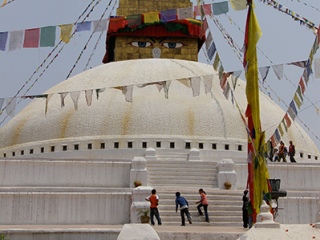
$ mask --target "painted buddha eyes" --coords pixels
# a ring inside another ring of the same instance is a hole
[[[165,42],[161,45],[163,46],[171,49],[178,48],[180,48],[184,46],[184,45],[183,43],[169,42]]]
[[[150,47],[151,46],[152,48],[153,44],[152,42],[144,41],[133,41],[128,44],[130,44],[135,47],[144,48]],[[171,49],[173,49],[180,48],[184,46],[185,46],[185,44],[177,42],[164,42],[160,45],[165,47]]]
[[[134,41],[130,43],[131,45],[137,47],[144,48],[154,45],[150,42],[144,41]]]

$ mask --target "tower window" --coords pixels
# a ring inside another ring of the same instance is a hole
[[[44,147],[41,147],[40,151],[42,152],[40,153],[44,153]]]
[[[15,152],[12,152],[12,156],[15,156]]]
[[[161,142],[156,142],[156,146],[157,148],[161,148]]]
[[[203,149],[204,147],[203,143],[199,143],[199,149]]]
[[[212,149],[215,149],[213,150],[217,149],[217,144],[215,143],[212,144]]]
[[[55,150],[55,146],[51,146],[51,152],[54,152]]]
[[[101,143],[100,145],[100,149],[105,149],[105,143]]]
[[[191,143],[190,142],[186,142],[185,147],[185,149],[190,149],[191,147]]]
[[[303,158],[303,153],[301,152],[300,154],[300,158]]]
[[[92,143],[89,143],[87,146],[90,151],[92,148]]]
[[[24,150],[21,150],[21,155],[24,155]]]
[[[147,142],[142,142],[142,148],[147,148]]]
[[[242,145],[238,145],[238,151],[242,151]]]
[[[34,150],[32,149],[30,149],[29,153],[32,154],[33,154]]]
[[[311,159],[311,155],[308,155],[308,159]]]
[[[3,154],[4,158],[6,158],[6,153]]]
[[[318,160],[318,156],[315,156],[315,160]]]
[[[175,148],[175,142],[170,142],[170,148]]]
[[[133,142],[129,142],[127,143],[128,147],[129,148],[133,148]]]
[[[63,151],[67,151],[67,145],[63,145]]]
[[[114,142],[114,148],[117,149],[119,148],[119,142]]]
[[[225,150],[229,150],[229,144],[225,144]]]
[[[74,150],[79,150],[79,144],[74,144]]]

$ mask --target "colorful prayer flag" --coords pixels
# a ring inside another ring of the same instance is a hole
[[[243,10],[247,8],[247,0],[229,0],[229,1],[231,5],[234,10]]]
[[[229,10],[228,6],[228,2],[226,0],[225,2],[213,3],[212,5],[213,15],[218,15],[227,13]]]
[[[41,28],[40,33],[40,47],[51,47],[55,46],[56,32],[56,26],[47,26],[49,27],[45,27]]]
[[[286,113],[284,117],[285,120],[288,128],[291,126],[291,121],[287,113]]]
[[[212,43],[208,51],[208,56],[211,62],[211,60],[212,60],[214,55],[216,51],[216,47],[214,41],[212,41]]]
[[[77,23],[76,30],[76,32],[86,31],[90,31],[91,29],[91,21],[83,21],[85,22]]]
[[[108,29],[109,21],[109,19],[103,19],[101,20],[97,20],[92,22],[93,27],[93,31],[94,33],[97,32],[102,32]]]
[[[187,8],[181,8],[177,9],[178,20],[189,18],[194,18],[193,8],[191,7]]]
[[[283,77],[283,64],[278,64],[280,65],[273,65],[272,67],[275,73],[275,74],[280,81]]]
[[[60,25],[61,32],[60,34],[60,38],[63,42],[68,43],[70,40],[73,27],[73,24],[67,24],[63,25]]]
[[[9,51],[11,51],[19,49],[22,47],[24,32],[23,30],[18,30],[20,31],[15,31],[9,32]]]
[[[295,93],[294,98],[293,98],[295,103],[296,103],[297,106],[300,110],[300,108],[302,104],[302,103],[298,97],[297,93]]]
[[[1,51],[5,51],[6,47],[6,45],[8,37],[8,32],[0,32],[0,49]]]
[[[204,15],[211,15],[212,13],[212,5],[210,4],[205,4],[198,6],[194,6],[194,12],[195,16],[199,16],[203,15],[200,13],[203,12]],[[201,9],[202,7],[202,10]]]
[[[40,28],[37,28],[33,29],[29,29],[25,30],[25,33],[23,47],[26,48],[38,48],[39,46],[40,32]]]
[[[148,24],[157,23],[160,21],[159,17],[159,13],[157,12],[147,12],[149,13],[145,13],[143,14],[144,18],[144,23]]]
[[[160,13],[160,19],[162,22],[166,22],[176,20],[177,18],[177,10],[175,9],[170,9],[162,11]]]
[[[142,21],[142,14],[134,14],[136,15],[132,15],[126,16],[127,23],[128,27],[136,27],[140,25]]]

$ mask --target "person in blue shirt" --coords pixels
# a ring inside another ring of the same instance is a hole
[[[181,219],[182,223],[181,226],[185,226],[185,216],[183,215],[186,215],[188,220],[191,225],[192,223],[192,222],[190,214],[188,209],[189,207],[189,205],[186,199],[180,195],[180,192],[176,192],[176,201],[175,199],[176,207],[176,213],[178,209],[178,206],[180,206],[180,211]]]

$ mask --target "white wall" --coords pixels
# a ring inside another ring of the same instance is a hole
[[[59,160],[29,160],[0,160],[0,182],[1,186],[33,186],[37,187],[42,186],[48,186],[52,187],[56,186],[63,187],[130,187],[130,176],[131,162],[90,161],[75,161],[69,160],[65,161]]]
[[[101,193],[93,192],[95,193],[86,192],[82,193],[62,192],[15,192],[2,192],[0,195],[0,213],[1,211],[0,223],[5,225],[42,224],[40,225],[53,224],[61,225],[68,224],[122,224],[130,222],[130,208],[131,202],[130,200],[131,192]]]

